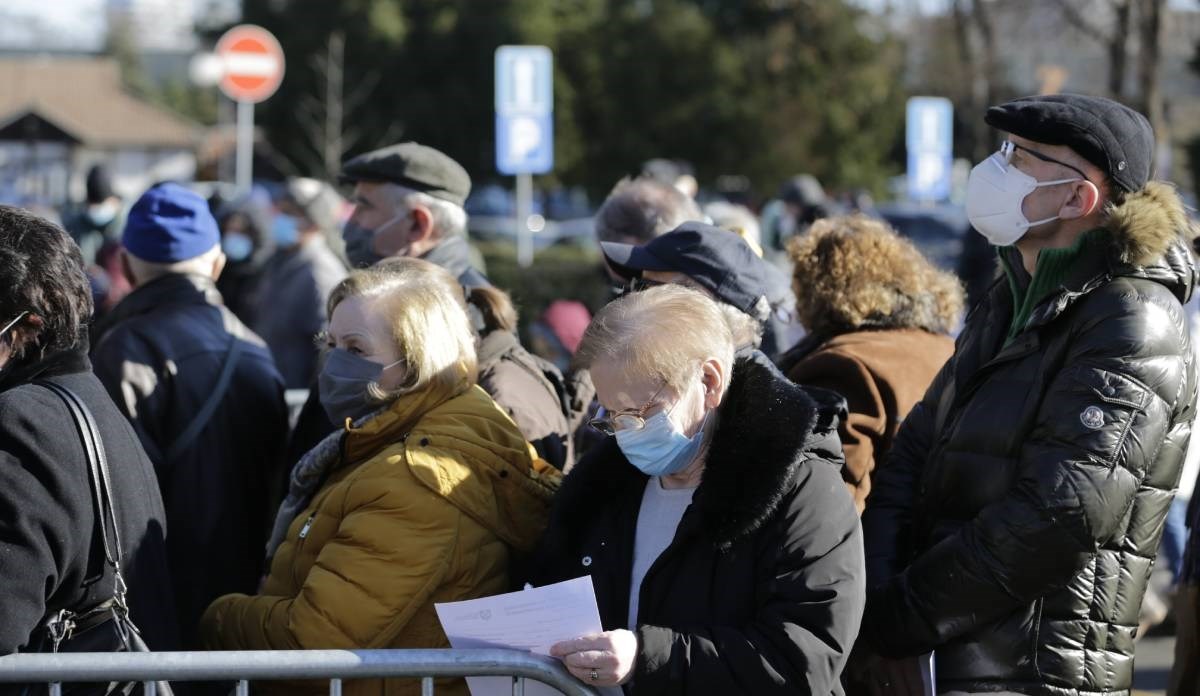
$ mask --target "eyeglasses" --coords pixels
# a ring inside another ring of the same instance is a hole
[[[607,436],[614,436],[616,432],[625,430],[636,431],[645,428],[645,412],[657,404],[659,397],[667,386],[665,382],[646,403],[639,408],[631,409],[624,409],[608,414],[602,407],[597,416],[587,422],[589,426]]]
[[[29,314],[29,311],[22,311],[19,315],[2,328],[0,328],[0,337],[7,333],[10,329],[18,323]]]
[[[1035,158],[1045,162],[1059,165],[1070,169],[1079,174],[1082,179],[1087,179],[1086,174],[1076,167],[1072,165],[1026,147],[1017,144],[1009,140],[1005,140],[1001,144],[999,152],[1006,166],[1011,164],[1011,160],[1016,151],[1020,151],[1028,154]]]

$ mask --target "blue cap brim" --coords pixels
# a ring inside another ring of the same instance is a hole
[[[613,242],[600,242],[601,249],[610,267],[619,275],[627,279],[640,277],[643,271],[672,271],[677,270],[649,252],[642,246]]]

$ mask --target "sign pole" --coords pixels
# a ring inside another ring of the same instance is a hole
[[[523,268],[529,268],[533,263],[534,252],[532,234],[528,224],[532,209],[532,175],[527,173],[516,174],[517,257],[519,265]]]
[[[254,133],[254,102],[239,100],[237,108],[236,143],[236,185],[239,192],[244,193],[249,193],[252,187],[253,145]]]

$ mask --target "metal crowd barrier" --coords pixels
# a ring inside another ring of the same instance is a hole
[[[422,696],[434,696],[434,677],[498,676],[511,678],[513,696],[523,696],[528,678],[560,690],[565,696],[597,696],[599,692],[575,679],[557,660],[529,653],[502,649],[468,650],[329,650],[49,654],[45,653],[16,654],[0,657],[0,683],[48,683],[50,696],[61,696],[62,683],[79,682],[143,681],[146,696],[156,696],[155,681],[237,681],[236,696],[249,696],[249,680],[329,679],[331,696],[341,696],[343,680],[371,678],[421,678]]]

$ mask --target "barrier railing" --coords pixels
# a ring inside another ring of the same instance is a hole
[[[494,649],[476,650],[328,650],[53,654],[31,653],[0,657],[0,683],[49,683],[50,696],[61,696],[61,683],[127,681],[144,682],[146,696],[156,696],[155,681],[237,681],[236,696],[248,696],[250,680],[330,679],[330,695],[341,696],[342,680],[370,678],[421,678],[423,696],[433,696],[435,677],[497,676],[511,678],[513,696],[523,696],[527,678],[546,684],[569,696],[597,696],[597,691],[579,682],[555,659],[518,651]]]

